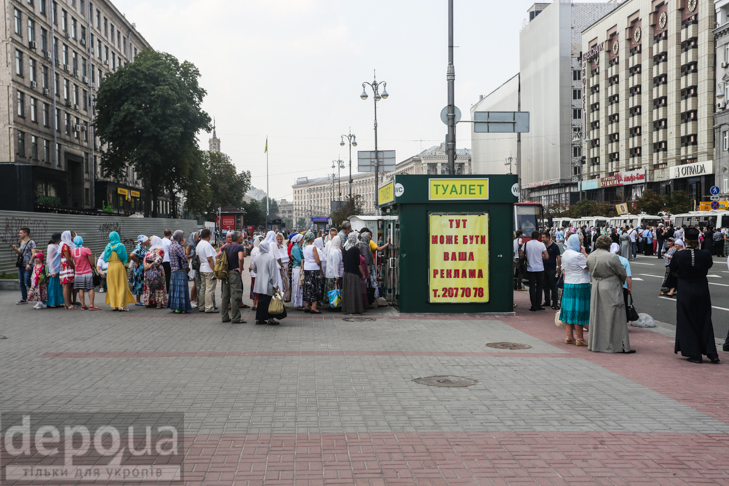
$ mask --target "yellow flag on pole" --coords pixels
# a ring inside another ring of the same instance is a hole
[[[267,139],[266,137],[266,141],[264,153],[267,153],[267,148],[268,142],[267,144]]]

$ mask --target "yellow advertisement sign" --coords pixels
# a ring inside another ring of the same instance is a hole
[[[141,192],[132,190],[131,192],[131,196],[139,198],[140,197],[140,193]]]
[[[704,201],[699,203],[699,211],[721,210],[725,210],[729,209],[729,201]],[[712,203],[716,202],[715,208],[712,208]]]
[[[429,303],[489,303],[488,271],[489,267],[489,242],[488,235],[489,223],[488,214],[442,214],[430,213],[429,218],[430,257],[429,274]]]
[[[429,179],[429,200],[489,200],[489,178],[468,178],[466,179]]]
[[[380,188],[379,189],[379,195],[378,199],[380,204],[386,204],[394,201],[394,183],[392,182]]]
[[[622,204],[620,204],[616,205],[616,208],[618,215],[624,215],[629,213],[628,206],[627,202]]]
[[[117,191],[118,194],[127,196],[129,193],[130,192],[126,189],[122,188],[118,188]]]

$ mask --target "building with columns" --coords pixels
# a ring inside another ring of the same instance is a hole
[[[714,127],[717,122],[722,137],[726,130],[721,128],[725,115],[713,116],[717,103],[715,57],[715,36],[722,36],[727,26],[723,24],[716,28],[715,3],[709,0],[628,0],[584,31],[582,37],[585,126],[584,152],[587,156],[582,187],[590,199],[609,201],[630,200],[648,188],[665,195],[677,190],[686,191],[695,203],[706,197],[715,180],[714,161]],[[720,68],[721,80],[726,74],[726,68]],[[724,62],[723,54],[716,57],[717,62]]]
[[[334,176],[313,179],[301,178],[292,186],[294,195],[293,206],[293,222],[296,227],[300,219],[304,219],[308,223],[312,217],[328,217],[332,211],[332,202],[339,200],[339,179]],[[380,183],[392,176],[402,174],[445,174],[447,170],[447,155],[444,142],[440,145],[432,147],[396,165],[396,171],[385,173]],[[375,215],[374,198],[375,185],[374,180],[374,173],[360,173],[352,175],[352,193],[362,196],[362,215]],[[471,174],[471,149],[457,149],[456,174]],[[345,175],[341,180],[342,201],[349,195],[348,179]]]
[[[30,211],[64,211],[77,212],[102,210],[117,214],[130,214],[141,210],[141,184],[131,167],[122,181],[105,178],[100,172],[99,141],[93,134],[94,96],[104,75],[132,61],[141,50],[149,46],[148,42],[113,4],[106,0],[48,0],[18,1],[2,0],[6,28],[0,34],[0,41],[4,47],[0,52],[0,59],[6,68],[0,71],[0,84],[4,87],[0,102],[0,126],[5,136],[0,138],[0,188],[7,197],[0,198],[0,208]],[[160,209],[161,214],[169,214],[169,200],[164,200]]]

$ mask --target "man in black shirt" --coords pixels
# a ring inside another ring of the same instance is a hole
[[[546,307],[550,306],[554,309],[559,309],[560,305],[557,285],[558,277],[558,273],[561,273],[561,259],[559,246],[556,243],[552,242],[548,231],[542,232],[542,240],[550,257],[543,261],[544,267],[544,302],[541,307]]]
[[[662,254],[663,247],[665,240],[665,232],[663,226],[660,222],[656,230],[656,238],[657,242],[656,246],[657,252],[657,258],[660,259],[662,258],[661,254]]]
[[[247,323],[242,319],[238,304],[241,300],[242,296],[242,270],[244,266],[245,248],[239,244],[240,235],[237,231],[230,234],[231,243],[226,244],[222,250],[226,253],[228,264],[228,279],[221,281],[221,294],[222,302],[220,308],[222,322],[231,322],[235,324]]]

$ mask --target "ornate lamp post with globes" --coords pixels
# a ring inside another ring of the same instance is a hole
[[[375,163],[374,192],[374,211],[375,215],[378,214],[378,202],[379,164],[378,141],[377,105],[377,102],[383,99],[387,99],[389,95],[386,90],[386,81],[376,82],[376,72],[375,77],[372,83],[368,82],[363,82],[363,93],[360,95],[362,100],[367,100],[368,96],[365,86],[369,86],[372,90],[374,94],[374,113],[375,117],[374,122],[375,144]],[[379,90],[381,85],[383,89],[381,96]]]
[[[345,139],[347,139],[349,143],[349,198],[352,199],[352,186],[353,182],[352,175],[352,146],[357,147],[356,136],[357,135],[351,134],[351,127],[348,135],[342,135],[340,145],[343,146],[345,145]]]

